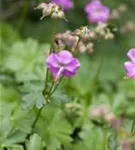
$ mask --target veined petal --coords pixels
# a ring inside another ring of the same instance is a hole
[[[65,70],[72,72],[74,72],[78,69],[80,68],[80,61],[79,63],[78,59],[74,58],[72,58],[72,60],[65,68]]]
[[[127,76],[130,78],[131,78],[135,79],[135,64],[129,61],[124,64]]]
[[[60,68],[56,68],[50,65],[48,65],[48,68],[54,78],[57,76],[59,69]]]
[[[57,54],[57,56],[56,57],[59,63],[65,65],[69,64],[72,60],[72,54],[69,52],[65,50],[61,51]]]
[[[57,68],[59,67],[59,63],[57,59],[55,58],[57,57],[56,54],[53,53],[49,55],[47,59],[47,64]]]
[[[127,55],[132,62],[135,63],[135,48],[134,48],[130,49],[130,50],[127,54]]]
[[[62,73],[63,75],[67,77],[71,77],[75,75],[76,73],[76,71],[73,71],[71,72],[67,70],[64,70]]]

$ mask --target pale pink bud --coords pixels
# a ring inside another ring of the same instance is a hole
[[[126,139],[122,141],[121,145],[121,149],[124,150],[131,150],[131,144],[129,140]]]
[[[121,4],[118,9],[119,11],[119,12],[123,13],[127,11],[128,10],[128,6],[125,4]]]

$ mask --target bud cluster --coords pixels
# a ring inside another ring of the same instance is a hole
[[[122,3],[117,9],[113,9],[110,16],[110,19],[120,19],[123,14],[123,13],[127,12],[128,8],[126,4]]]
[[[58,45],[59,49],[64,48],[62,49],[66,48],[73,52],[77,51],[76,50],[76,49],[80,51],[81,52],[86,52],[84,51],[88,50],[88,52],[92,52],[93,50],[93,43],[91,43],[91,41],[94,37],[94,34],[87,28],[89,27],[82,27],[79,29],[74,30],[76,31],[70,32],[72,31],[67,31],[64,33],[60,33],[56,34],[55,38],[57,42],[57,47]]]
[[[111,39],[115,38],[114,37],[114,35],[108,27],[108,24],[106,23],[98,23],[97,27],[95,28],[95,32],[104,39],[106,40]]]
[[[121,25],[120,32],[123,34],[131,32],[135,32],[135,23],[131,21],[127,21],[122,27]]]
[[[42,3],[38,5],[35,9],[36,10],[42,10],[42,17],[40,18],[41,20],[46,17],[49,16],[53,19],[65,19],[66,21],[65,16],[65,15],[60,6],[54,3],[47,3],[49,4],[45,3]]]
[[[55,35],[55,38],[57,49],[63,49],[65,48],[71,51],[72,52],[76,52],[74,51],[78,50],[82,53],[86,51],[91,54],[94,50],[94,44],[93,40],[97,40],[98,38],[102,38],[106,40],[109,39],[113,39],[114,37],[114,35],[107,26],[107,24],[103,23],[99,23],[96,28],[92,30],[90,29],[86,26],[81,27],[72,32],[71,31],[67,31],[63,33],[59,33]]]
[[[121,149],[124,150],[131,150],[133,146],[134,148],[135,146],[135,137],[132,139],[127,139],[127,138],[122,140],[121,143]]]
[[[65,112],[72,115],[72,117],[74,113],[74,116],[80,116],[82,113],[82,109],[80,105],[81,104],[73,103],[69,103],[65,104]]]
[[[114,114],[109,108],[107,105],[103,104],[98,106],[97,106],[90,111],[90,114],[92,118],[98,118],[106,122],[107,123],[108,123],[115,129],[119,129],[120,128],[122,124],[122,120],[117,118]]]

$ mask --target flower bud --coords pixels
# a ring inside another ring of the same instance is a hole
[[[91,32],[88,28],[87,26],[83,26],[85,27],[81,27],[81,28],[74,31],[74,34],[78,36],[84,41],[86,41],[90,39],[90,32]]]
[[[111,112],[107,114],[107,116],[106,114],[104,118],[106,122],[107,121],[109,123],[111,123],[115,118],[114,114]]]
[[[65,16],[63,11],[59,9],[61,8],[59,7],[58,6],[54,8],[52,14],[51,13],[51,18],[56,19],[60,18],[61,19],[65,19]]]
[[[112,9],[112,12],[110,16],[111,19],[119,19],[120,18],[120,14],[118,10],[114,9],[113,11]]]
[[[65,14],[64,13],[60,7],[61,6],[56,5],[58,4],[53,3],[45,4],[47,3],[42,3],[35,8],[36,9],[42,10],[42,17],[39,19],[42,19],[47,16],[49,16],[53,19],[65,19],[67,21],[65,18]]]
[[[121,149],[124,150],[131,150],[131,142],[128,140],[126,139],[122,141],[121,145]]]
[[[126,24],[121,27],[120,32],[123,33],[131,32],[135,31],[135,23],[131,22],[133,21],[128,21]]]
[[[86,51],[86,47],[82,41],[80,41],[79,44],[79,50],[82,54],[83,53]]]
[[[103,104],[104,105],[100,105],[92,109],[91,113],[90,114],[94,117],[103,117],[107,114],[109,113],[109,109],[107,105]]]
[[[48,7],[46,3],[42,3],[40,4],[36,7],[33,9],[37,10],[35,9],[41,10],[39,9],[43,10],[41,9],[46,9]]]
[[[105,40],[112,39],[114,38],[114,34],[112,33],[108,30],[108,31],[104,36]]]
[[[91,31],[89,35],[91,39],[96,39],[96,33],[93,31]]]
[[[50,15],[52,10],[50,9],[52,8],[46,7],[48,8],[44,8],[42,11],[42,15],[40,19],[41,20],[47,16],[49,16]]]
[[[90,52],[90,54],[94,51],[93,46],[94,48],[94,44],[91,42],[87,44],[87,50],[89,54]]]
[[[119,12],[123,13],[127,11],[128,9],[127,5],[125,4],[121,4],[118,9],[119,11]]]
[[[95,32],[101,35],[102,36],[106,35],[105,34],[105,30],[107,26],[107,24],[105,23],[98,23],[97,27],[95,28]]]

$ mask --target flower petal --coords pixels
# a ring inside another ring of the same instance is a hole
[[[48,65],[48,68],[54,78],[57,76],[59,69],[60,68],[56,68],[50,65]]]
[[[65,70],[72,72],[74,72],[78,69],[80,68],[80,61],[79,63],[78,59],[74,58],[72,58],[72,60],[65,68]]]
[[[88,13],[96,9],[97,9],[97,7],[101,6],[101,2],[98,0],[96,0],[92,2],[87,4],[85,7],[85,12]]]
[[[96,0],[92,2],[90,2],[90,3],[86,5],[85,10],[85,11],[87,14],[87,15],[89,22],[93,23],[97,23],[102,22],[104,23],[108,21],[110,15],[110,11],[109,8],[101,3],[100,0]]]
[[[126,73],[129,78],[131,78],[135,79],[135,64],[129,61],[124,64]]]
[[[132,62],[135,63],[135,48],[134,48],[130,49],[130,50],[127,54],[127,55]]]
[[[57,68],[59,67],[59,63],[56,57],[56,54],[53,53],[49,55],[47,59],[47,64]]]
[[[76,73],[76,71],[72,72],[68,71],[69,70],[64,70],[62,74],[67,77],[71,77],[75,75]]]
[[[61,51],[56,55],[56,57],[57,59],[60,64],[65,65],[66,65],[72,61],[72,54],[69,52],[65,50]]]
[[[68,10],[72,8],[73,8],[73,2],[70,0],[53,0],[51,1],[61,6],[64,11]]]

